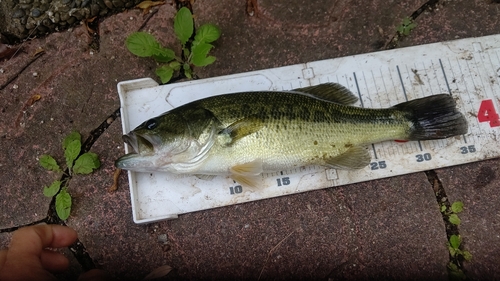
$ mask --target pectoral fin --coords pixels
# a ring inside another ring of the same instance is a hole
[[[229,137],[226,145],[231,145],[243,138],[247,136],[260,130],[264,126],[264,122],[259,118],[255,116],[250,116],[237,121],[230,125],[226,128],[219,132],[219,135],[226,135]]]
[[[314,97],[320,99],[341,104],[346,105],[351,105],[358,101],[358,97],[355,96],[350,90],[339,84],[335,83],[325,83],[314,86],[299,88],[292,90],[298,92],[305,93]]]
[[[261,159],[258,159],[251,162],[246,163],[237,165],[230,168],[230,177],[237,182],[243,185],[248,186],[254,188],[258,188],[261,181],[261,175],[263,171],[262,167],[263,163]]]
[[[327,159],[325,159],[326,164],[331,168],[338,169],[361,169],[367,166],[371,162],[371,157],[366,148],[358,146],[354,146],[349,148],[346,152],[338,156]]]

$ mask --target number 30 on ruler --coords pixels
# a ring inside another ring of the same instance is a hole
[[[489,122],[490,127],[499,127],[500,125],[500,117],[495,108],[493,101],[491,99],[487,100],[483,100],[481,103],[477,116],[479,122]]]

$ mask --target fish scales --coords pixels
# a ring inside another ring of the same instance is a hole
[[[263,170],[274,171],[281,168],[287,169],[314,164],[325,165],[323,158],[331,158],[344,152],[351,147],[393,138],[399,138],[404,139],[410,124],[404,120],[402,115],[394,110],[382,109],[365,109],[347,106],[335,103],[329,103],[303,95],[278,92],[255,92],[238,95],[222,95],[215,99],[204,100],[187,106],[205,108],[212,112],[217,119],[221,121],[221,129],[250,116],[255,117],[266,124],[263,128],[230,146],[221,146],[214,152],[225,158],[231,158],[242,163],[251,162],[255,157],[262,158],[264,163]],[[213,169],[216,161],[211,161],[206,164],[206,169]],[[271,103],[268,96],[272,96]],[[235,107],[243,110],[234,110]]]

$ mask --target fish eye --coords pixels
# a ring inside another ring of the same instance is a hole
[[[151,119],[147,121],[146,122],[145,126],[148,130],[152,130],[156,128],[158,125],[158,121],[154,118],[152,119]]]

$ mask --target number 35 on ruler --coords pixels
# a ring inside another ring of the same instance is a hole
[[[499,127],[500,125],[500,117],[496,110],[494,105],[493,100],[489,99],[490,100],[484,100],[482,101],[478,111],[477,117],[479,122],[489,122],[490,127]]]

